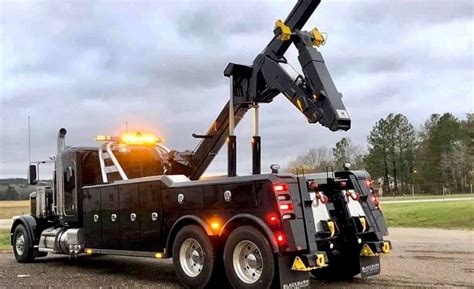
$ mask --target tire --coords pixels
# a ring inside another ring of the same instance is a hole
[[[33,262],[35,257],[34,253],[33,242],[30,238],[27,230],[24,225],[20,224],[15,228],[13,236],[13,249],[16,260],[20,263],[26,263]]]
[[[174,267],[178,278],[187,288],[204,288],[208,286],[214,271],[216,263],[216,256],[215,251],[209,238],[205,232],[200,226],[194,225],[189,225],[182,228],[178,233],[174,241],[172,249]]]
[[[351,279],[360,273],[359,254],[353,253],[349,253],[344,255],[332,256],[329,257],[328,267],[323,268],[311,271],[311,274],[316,278],[320,280],[329,281],[342,281]]]
[[[249,226],[241,226],[234,230],[229,236],[225,244],[224,251],[224,265],[227,276],[232,287],[237,288],[268,288],[272,285],[275,272],[275,260],[269,243],[262,233],[253,227]]]

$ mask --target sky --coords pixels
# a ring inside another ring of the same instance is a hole
[[[42,160],[55,153],[57,132],[62,126],[69,130],[65,140],[69,146],[96,145],[93,140],[94,135],[118,135],[127,129],[156,133],[165,138],[167,147],[178,150],[194,149],[199,141],[191,137],[192,133],[204,133],[217,116],[229,98],[229,83],[222,73],[229,62],[250,65],[272,38],[276,19],[285,19],[296,1],[88,1],[4,1],[0,3],[1,30],[0,66],[0,177],[25,177],[28,161],[28,115],[31,119],[31,160]],[[264,172],[269,171],[269,164],[277,163],[283,166],[312,147],[326,146],[330,149],[341,137],[347,137],[360,146],[367,147],[366,138],[376,121],[392,112],[405,114],[417,129],[431,114],[449,112],[460,118],[473,111],[474,103],[473,29],[474,2],[469,0],[341,1],[323,0],[306,25],[306,31],[316,27],[328,34],[327,44],[320,49],[337,88],[343,95],[343,100],[352,120],[351,131],[334,133],[318,124],[309,124],[301,113],[282,95],[277,96],[271,104],[261,104],[262,167]],[[239,174],[251,173],[251,156],[252,116],[249,112],[237,129]],[[226,171],[226,151],[224,147],[208,169],[208,175]],[[286,56],[298,71],[298,65],[295,49],[290,49]],[[42,177],[50,176],[49,170],[42,170]]]

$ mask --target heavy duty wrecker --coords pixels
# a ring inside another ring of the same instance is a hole
[[[387,230],[377,197],[371,187],[370,176],[364,171],[343,170],[331,173],[299,175],[278,173],[278,166],[271,165],[272,173],[262,174],[260,163],[260,138],[258,134],[258,107],[260,103],[268,103],[281,93],[303,113],[311,124],[318,122],[333,131],[350,129],[350,119],[321,55],[315,47],[326,41],[317,28],[309,32],[300,30],[318,5],[320,0],[299,0],[285,21],[277,21],[273,38],[251,66],[230,63],[223,73],[230,78],[230,99],[206,134],[193,136],[203,139],[194,151],[173,151],[164,146],[161,138],[148,134],[128,133],[118,137],[100,136],[95,139],[102,142],[98,148],[65,146],[66,129],[59,130],[52,187],[39,186],[31,196],[31,215],[15,216],[11,231],[11,241],[17,262],[30,262],[49,253],[76,255],[106,254],[160,258],[172,258],[178,279],[187,287],[203,287],[215,285],[223,276],[227,276],[228,285],[237,288],[299,288],[309,286],[309,272],[318,278],[335,279],[348,278],[360,274],[364,277],[380,273],[379,255],[390,253],[391,243],[383,240]],[[236,138],[234,128],[249,109],[254,110],[254,135],[252,139],[252,175],[236,176]],[[228,146],[228,176],[203,178],[203,173],[227,140]],[[292,43],[296,47],[303,75],[292,77],[284,68],[286,61],[284,54]],[[36,185],[38,164],[29,164],[29,182]]]

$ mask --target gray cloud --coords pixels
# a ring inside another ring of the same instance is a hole
[[[165,135],[168,146],[178,149],[192,149],[198,142],[189,136],[194,132],[204,133],[228,99],[228,82],[222,73],[228,62],[250,64],[272,37],[273,24],[277,18],[285,19],[294,2],[166,1],[111,2],[107,1],[48,1],[4,2],[0,4],[1,23],[0,152],[0,177],[24,175],[27,156],[27,115],[32,117],[33,159],[44,158],[54,152],[56,131],[60,127],[68,128],[68,144],[93,146],[92,137],[96,134],[121,133],[127,120],[131,129],[149,130]],[[391,112],[403,112],[417,127],[433,112],[450,111],[461,117],[473,108],[473,1],[453,1],[448,4],[441,1],[324,1],[307,24],[307,28],[318,27],[329,34],[328,42],[321,50],[338,89],[342,92],[353,123],[352,131],[331,133],[318,125],[309,125],[295,108],[282,96],[278,96],[272,104],[262,106],[261,124],[264,167],[276,162],[283,164],[311,146],[332,146],[340,137],[349,136],[358,144],[364,145],[367,134],[375,121]],[[242,173],[250,171],[251,114],[239,127],[239,167]],[[208,172],[225,171],[225,148]],[[288,59],[297,65],[295,49],[288,51]]]

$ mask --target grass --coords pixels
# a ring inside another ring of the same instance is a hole
[[[28,214],[30,211],[30,204],[29,200],[23,200],[21,201],[0,201],[0,219],[11,219],[13,216],[17,215],[21,215]]]
[[[386,220],[389,226],[396,227],[415,227],[430,228],[453,229],[463,229],[474,230],[474,200],[468,200],[464,201],[416,203],[392,204],[382,204],[382,209]]]
[[[0,230],[0,251],[9,250],[11,250],[10,237],[10,231],[8,230]]]

